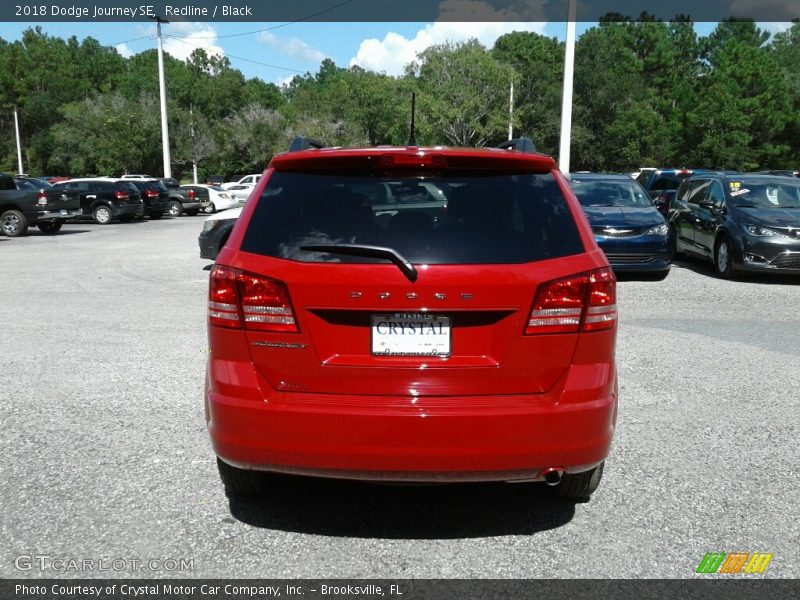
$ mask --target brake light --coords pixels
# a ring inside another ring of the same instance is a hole
[[[596,331],[614,328],[617,319],[616,302],[616,280],[610,268],[599,270],[545,283],[539,286],[525,331],[525,335],[559,333],[575,333],[579,331]]]
[[[224,266],[213,265],[210,278],[208,313],[210,324],[223,327],[262,331],[294,333],[298,331],[288,291],[283,282]]]
[[[191,190],[188,190],[188,198],[192,200],[194,200],[196,197],[196,193],[193,189],[189,189]]]
[[[124,200],[129,198],[129,194],[127,192],[121,191],[116,191],[115,194],[115,198],[119,200]]]
[[[40,191],[37,198],[37,205],[40,206],[46,206],[47,204],[47,196],[45,191],[44,190],[40,190]]]
[[[388,154],[383,156],[379,159],[377,169],[416,168],[447,169],[447,160],[443,155],[435,154],[415,153],[417,154]]]
[[[145,195],[149,198],[154,198],[159,196],[159,192],[155,190],[150,189],[145,191]]]

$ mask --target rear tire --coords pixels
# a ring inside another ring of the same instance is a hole
[[[19,237],[25,234],[28,228],[28,221],[24,214],[18,210],[12,209],[4,212],[0,218],[3,233],[8,237]]]
[[[721,235],[718,239],[715,245],[714,256],[714,265],[716,274],[721,278],[726,279],[731,279],[734,273],[733,264],[733,258],[734,254],[732,242],[727,235]]]
[[[213,202],[211,202],[204,208],[204,212],[207,214],[212,214],[216,212],[216,208]]]
[[[110,208],[104,205],[102,205],[95,208],[93,212],[93,217],[95,221],[99,224],[104,225],[110,224],[113,219],[113,215]]]
[[[217,458],[217,464],[220,478],[228,495],[254,495],[263,492],[265,488],[265,475],[258,471],[247,470],[234,467]]]
[[[37,225],[39,229],[42,233],[49,234],[53,234],[57,233],[61,229],[63,225],[63,221],[48,221],[46,222],[42,222]]]
[[[161,219],[164,213],[162,212],[154,212],[149,215],[149,216],[151,220],[156,220]]]
[[[591,470],[581,473],[565,474],[555,490],[558,497],[564,500],[571,501],[588,501],[601,482],[604,468],[604,462]]]
[[[173,200],[170,204],[169,214],[173,217],[180,217],[183,213],[183,206],[179,201]]]

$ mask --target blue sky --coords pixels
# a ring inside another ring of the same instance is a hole
[[[528,30],[564,40],[566,23],[507,23],[501,22],[479,23],[348,23],[344,22],[266,23],[233,23],[225,22],[203,23],[176,22],[164,25],[165,49],[177,58],[186,58],[197,46],[226,55],[234,66],[246,75],[279,84],[300,73],[316,72],[321,61],[328,56],[339,66],[358,64],[366,68],[395,75],[400,74],[403,67],[428,45],[449,40],[459,41],[474,37],[490,47],[499,36],[513,30]],[[105,45],[112,45],[125,55],[134,54],[155,47],[155,26],[148,23],[39,23],[43,31],[49,35],[66,38],[76,36],[79,40],[91,36]],[[19,39],[23,31],[37,23],[6,23],[0,23],[0,37],[10,41]],[[705,35],[713,29],[714,23],[700,23],[695,26],[699,35]],[[578,35],[593,24],[578,23]],[[767,24],[774,31],[783,28],[780,23]]]

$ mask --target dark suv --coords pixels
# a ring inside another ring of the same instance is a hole
[[[164,214],[170,210],[170,203],[169,194],[166,187],[158,180],[154,179],[124,179],[119,182],[138,190],[142,198],[144,214],[152,219],[160,219]]]
[[[98,178],[94,179],[75,179],[55,184],[55,188],[69,191],[77,191],[80,195],[80,200],[83,217],[90,217],[100,224],[110,224],[114,219],[127,220],[143,215],[143,203],[139,195],[131,191],[125,184],[109,179]]]
[[[800,182],[797,178],[765,175],[716,173],[709,172],[688,179],[681,184],[671,208],[669,218],[670,233],[674,251],[712,261],[718,276],[729,278],[737,271],[788,273],[800,274]]]
[[[273,157],[210,272],[208,311],[209,358],[205,391],[206,417],[222,480],[230,493],[256,492],[264,482],[258,471],[385,481],[544,481],[569,500],[588,497],[599,483],[616,424],[617,382],[614,355],[617,323],[615,278],[569,185],[551,157],[517,150],[396,147],[305,149],[299,143],[294,151]]]

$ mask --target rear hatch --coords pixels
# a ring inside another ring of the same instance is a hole
[[[549,171],[534,173],[518,166],[507,172],[500,168],[481,176],[439,167],[423,176],[403,168],[382,170],[379,176],[340,169],[336,172],[273,172],[251,217],[239,252],[228,252],[234,272],[216,267],[223,276],[237,277],[245,321],[250,320],[246,335],[252,361],[266,380],[278,390],[332,394],[432,396],[540,393],[551,387],[569,366],[579,334],[525,335],[539,284],[597,267],[593,258],[586,254],[575,220],[555,177]],[[271,307],[255,306],[265,298],[278,299]]]

